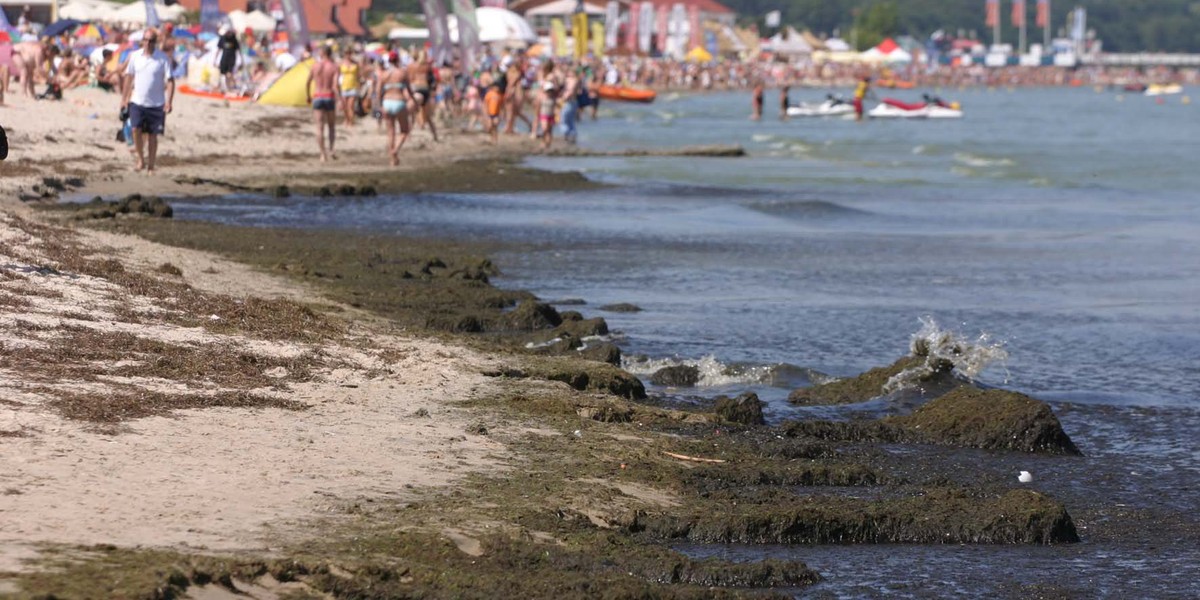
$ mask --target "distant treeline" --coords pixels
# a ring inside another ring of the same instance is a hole
[[[991,43],[991,30],[984,25],[985,0],[719,0],[740,14],[742,25],[757,22],[761,32],[769,33],[763,22],[764,15],[771,10],[781,10],[784,23],[823,34],[838,30],[844,39],[850,40],[852,30],[858,30],[857,41],[861,49],[870,48],[885,36],[908,34],[923,40],[939,28],[953,36],[973,32],[987,43]],[[1118,52],[1154,51],[1177,52],[1200,52],[1200,0],[1051,0],[1052,29],[1055,36],[1066,26],[1066,14],[1079,4],[1088,9],[1088,27],[1095,30],[1104,43],[1104,50]],[[419,0],[374,0],[371,13],[376,18],[390,12],[417,12],[421,10]],[[1018,35],[1010,22],[1011,0],[1001,0],[1002,38],[1015,45]],[[1033,26],[1037,0],[1027,0],[1028,38],[1032,43],[1042,40],[1041,30]]]

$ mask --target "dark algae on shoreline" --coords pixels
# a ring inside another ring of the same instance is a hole
[[[1012,392],[980,389],[937,367],[923,383],[924,402],[909,415],[855,421],[800,420],[767,426],[759,398],[746,394],[679,411],[648,397],[640,381],[620,369],[620,349],[588,338],[608,332],[606,322],[574,310],[559,311],[527,292],[497,288],[490,282],[501,270],[486,257],[495,249],[462,240],[412,239],[331,231],[256,229],[150,219],[116,219],[96,225],[172,245],[207,250],[312,284],[330,300],[380,318],[383,326],[441,337],[503,355],[508,366],[490,372],[498,391],[465,401],[482,419],[469,435],[497,435],[518,457],[505,473],[472,476],[466,483],[406,505],[375,499],[346,499],[340,515],[307,526],[312,537],[267,556],[229,556],[112,548],[64,548],[40,570],[15,576],[27,597],[82,597],[101,589],[116,597],[178,598],[196,585],[242,590],[269,580],[290,584],[291,597],[358,598],[630,597],[683,598],[788,597],[819,581],[821,576],[797,561],[738,562],[690,558],[668,548],[679,542],[767,544],[1062,544],[1081,540],[1066,506],[1049,495],[1011,481],[986,483],[958,479],[954,465],[910,469],[889,448],[933,444],[995,451],[1070,455],[1079,453],[1046,404]],[[882,386],[891,376],[924,360],[918,353],[884,370],[808,390],[814,398],[832,390],[836,402],[858,402],[883,395]],[[502,433],[522,428],[537,429],[539,434]]]

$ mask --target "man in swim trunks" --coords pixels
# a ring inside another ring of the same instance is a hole
[[[130,53],[127,62],[122,99],[122,108],[127,108],[133,132],[136,159],[135,170],[139,171],[145,168],[149,174],[154,174],[158,137],[165,131],[165,116],[171,112],[175,87],[169,58],[158,48],[159,34],[154,28],[145,31],[141,49]]]
[[[752,108],[752,112],[751,119],[756,121],[761,119],[763,109],[765,89],[764,84],[761,80],[756,82],[753,89]]]
[[[333,60],[332,48],[327,45],[321,47],[316,60],[309,74],[305,87],[307,99],[313,106],[317,137],[321,162],[325,162],[331,158],[336,158],[334,147],[336,138],[335,121],[337,102],[336,88],[339,71]],[[328,152],[326,148],[325,132],[327,128],[329,137]]]

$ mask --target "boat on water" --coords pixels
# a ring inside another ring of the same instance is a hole
[[[838,97],[829,94],[826,101],[819,103],[801,103],[787,107],[786,115],[790,117],[823,117],[842,116],[854,113],[854,109],[852,104]]]
[[[1144,95],[1149,96],[1158,96],[1179,94],[1183,92],[1183,87],[1178,84],[1152,84],[1145,87]]]
[[[926,95],[923,102],[915,103],[908,103],[892,98],[884,98],[879,105],[866,113],[873,118],[922,119],[955,119],[962,118],[963,112],[960,105],[956,102],[948,103],[938,98]]]
[[[182,94],[214,100],[221,100],[231,102],[247,102],[253,99],[249,96],[235,95],[213,90],[206,90],[198,88],[194,88],[186,84],[182,84],[178,86],[177,91]]]
[[[622,86],[602,85],[597,88],[597,92],[600,98],[608,100],[630,102],[649,103],[654,101],[656,97],[656,92],[647,89]]]

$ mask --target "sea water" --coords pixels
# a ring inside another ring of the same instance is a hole
[[[749,94],[674,95],[648,106],[605,103],[598,122],[583,121],[579,144],[595,150],[737,143],[748,152],[744,158],[656,157],[559,157],[530,159],[532,167],[580,171],[609,186],[589,191],[494,194],[428,194],[345,201],[241,197],[176,204],[176,216],[269,226],[344,227],[380,232],[436,234],[521,242],[523,250],[494,257],[505,273],[495,284],[531,290],[546,300],[583,298],[587,315],[606,317],[627,357],[625,367],[643,377],[664,366],[689,363],[701,368],[699,387],[679,390],[650,387],[653,393],[685,397],[757,391],[774,421],[815,414],[838,419],[837,411],[792,408],[785,400],[789,390],[890,363],[908,352],[914,336],[947,336],[976,350],[975,361],[959,369],[984,384],[1013,389],[1051,402],[1085,459],[979,454],[980,477],[1015,478],[1018,470],[1035,471],[1034,487],[1053,494],[1081,515],[1083,544],[1057,548],[923,547],[697,547],[687,551],[745,560],[781,555],[806,560],[828,579],[800,595],[844,597],[1022,594],[1020,584],[1056,584],[1087,597],[1200,597],[1200,229],[1200,174],[1194,155],[1200,135],[1200,108],[1170,96],[1165,102],[1101,89],[939,91],[964,105],[963,120],[855,122],[843,119],[780,119],[770,107],[761,122],[749,121]],[[1104,521],[1127,519],[1134,510],[1147,526],[1104,530]],[[604,313],[596,307],[617,301],[637,304],[641,313]],[[819,100],[823,91],[793,91],[794,100]]]

